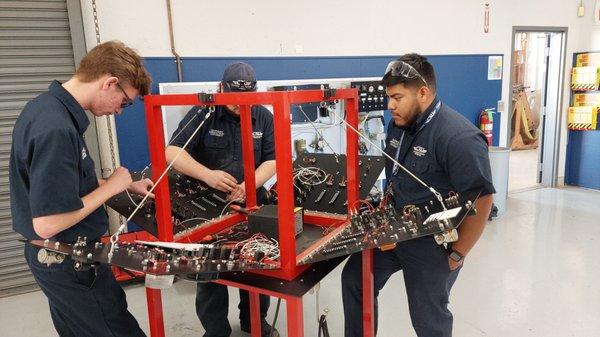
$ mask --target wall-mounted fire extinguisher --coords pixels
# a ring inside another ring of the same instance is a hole
[[[485,135],[487,140],[488,146],[492,146],[493,140],[493,108],[489,108],[487,109],[483,109],[480,114],[479,119],[480,125],[480,129]]]

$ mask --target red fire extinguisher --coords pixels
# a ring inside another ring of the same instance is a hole
[[[485,109],[481,111],[479,118],[480,125],[480,129],[484,134],[486,137],[488,144],[488,146],[492,146],[493,138],[493,108],[488,108],[490,109]]]

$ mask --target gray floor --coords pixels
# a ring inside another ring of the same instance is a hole
[[[600,271],[596,250],[600,241],[594,232],[600,224],[600,192],[574,188],[530,190],[509,195],[507,212],[501,219],[490,222],[482,238],[468,259],[453,290],[451,308],[455,316],[454,335],[462,337],[481,336],[533,336],[554,337],[573,336],[582,337],[600,336],[600,287],[598,282]],[[50,319],[45,298],[40,292],[0,299],[0,336],[55,336]],[[194,285],[181,281],[163,293],[163,298],[167,336],[202,336],[202,329],[194,313]],[[380,296],[381,316],[379,337],[415,336],[410,324],[401,272],[392,277]],[[343,319],[339,286],[340,268],[322,282],[320,294],[321,310],[326,307],[330,309],[328,324],[332,336],[342,336]],[[148,325],[144,289],[141,285],[126,288],[131,310],[146,330]],[[307,295],[304,299],[305,336],[317,336],[315,317],[315,295]],[[238,328],[237,315],[237,294],[232,291],[230,317],[234,330]],[[283,305],[278,328],[285,332],[285,310]],[[273,319],[273,309],[268,319]],[[233,336],[243,336],[238,331]]]

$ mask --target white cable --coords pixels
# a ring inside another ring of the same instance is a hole
[[[381,151],[381,153],[389,159],[394,163],[398,165],[401,169],[418,182],[426,188],[435,196],[442,206],[444,210],[447,210],[442,197],[440,193],[432,187],[429,186],[419,178],[411,172],[401,164],[389,155],[381,148],[374,143],[370,139],[363,135],[351,125],[340,117],[332,110],[330,110],[330,114],[331,113],[342,121],[342,122],[359,136],[361,137],[377,149]]]
[[[241,246],[240,251],[240,256],[243,256],[247,258],[253,258],[256,252],[262,252],[264,255],[263,259],[268,258],[274,260],[278,259],[280,256],[279,244],[277,240],[268,238],[262,234],[255,234],[249,239],[238,242],[234,248],[234,250]]]
[[[198,115],[198,114],[203,108],[200,107],[196,113],[190,119],[177,134],[173,136],[169,142],[166,146],[170,146],[173,141],[184,131],[187,127]],[[145,173],[148,168],[149,170],[150,164],[150,163],[141,171],[141,175],[142,179],[145,178]]]
[[[197,218],[192,218],[184,220],[179,222],[178,225],[182,225],[184,223],[195,220],[209,221],[210,220],[205,218],[199,217],[195,217]]]
[[[238,198],[239,199],[235,199],[230,201],[226,204],[222,210],[222,213],[221,211],[220,216],[224,216],[223,215],[225,211],[228,207],[230,205],[234,202],[239,201],[243,201],[242,199]]]
[[[110,250],[108,254],[108,262],[110,263],[113,255],[114,249],[114,244],[118,241],[119,235],[123,232],[125,228],[127,223],[131,220],[157,186],[174,164],[184,150],[206,121],[215,110],[214,106],[211,106],[208,111],[203,120],[183,146],[177,153],[172,162],[171,162],[146,194],[142,200],[127,219],[110,238]]]
[[[126,188],[125,190],[127,195],[130,201],[131,201],[133,205],[138,206],[138,205],[133,199],[130,193]]]
[[[301,105],[298,105],[298,107],[301,112],[305,117],[310,124],[315,130],[319,136],[326,144],[330,149],[334,155],[336,160],[336,163],[339,163],[339,160],[338,155],[334,149],[333,151],[333,149],[327,141],[322,134],[318,129],[313,123],[304,111]]]
[[[314,186],[319,185],[327,181],[328,176],[325,171],[317,167],[304,167],[300,166],[300,168],[293,170],[293,179],[295,180],[297,179],[305,185],[309,185]]]

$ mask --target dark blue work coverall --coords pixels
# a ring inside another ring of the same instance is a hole
[[[239,184],[244,180],[244,173],[242,153],[241,126],[239,117],[235,117],[223,106],[217,106],[212,116],[207,119],[205,123],[185,149],[197,161],[211,170],[222,170],[233,176]],[[196,306],[197,314],[206,332],[204,337],[229,337],[232,331],[228,319],[229,301],[227,287],[216,283],[197,283]],[[266,161],[275,159],[273,120],[272,114],[263,106],[251,107],[254,150],[254,163],[256,168]],[[174,132],[174,137],[171,141],[171,145],[182,147],[205,117],[207,110],[195,107],[188,112]],[[239,316],[242,330],[249,331],[250,325],[249,292],[240,289]],[[264,322],[270,303],[269,296],[261,295],[260,300],[261,317]],[[257,199],[260,203],[264,197],[265,189],[259,187]]]
[[[93,163],[82,135],[90,123],[83,109],[70,93],[66,91],[58,81],[54,81],[47,91],[27,104],[18,118],[13,130],[11,155],[9,167],[11,206],[13,229],[27,239],[40,239],[33,229],[32,218],[75,211],[83,207],[82,197],[90,193],[99,186]],[[38,261],[37,256],[39,249],[25,244],[25,257],[35,279],[48,299],[53,323],[60,336],[91,336],[146,336],[128,310],[125,293],[116,281],[108,265],[102,264],[85,271],[75,271],[72,259],[67,257],[62,263],[49,266]],[[88,242],[98,241],[108,228],[108,217],[103,207],[99,207],[77,224],[59,233],[51,239],[65,243],[75,243],[78,237],[87,237]]]
[[[391,121],[388,126],[385,151],[429,185],[433,187],[443,195],[447,195],[450,191],[467,194],[472,191],[482,190],[481,196],[495,193],[492,181],[486,140],[482,133],[470,122],[436,98],[429,108],[420,115],[414,125],[406,128],[398,127]],[[398,243],[395,249],[388,251],[374,250],[375,323],[377,320],[377,295],[393,273],[402,270],[404,278],[412,324],[419,337],[450,337],[452,333],[452,314],[447,308],[450,291],[459,273],[460,267],[452,272],[449,268],[447,248],[436,244],[432,235]],[[363,335],[362,316],[362,302],[361,253],[351,255],[343,270],[342,277],[342,288],[345,317],[345,337],[358,337]],[[386,164],[386,176],[392,188],[396,210],[401,211],[406,204],[418,204],[433,198],[432,193],[388,160]]]

